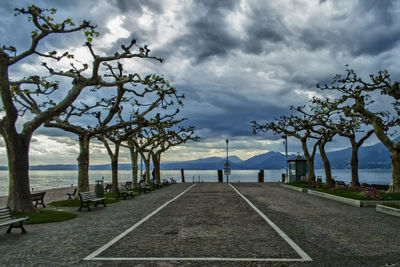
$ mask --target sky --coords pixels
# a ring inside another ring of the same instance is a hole
[[[245,159],[270,151],[284,151],[281,137],[271,134],[253,135],[250,121],[267,122],[289,113],[289,105],[304,105],[314,96],[320,96],[321,92],[314,85],[329,83],[336,73],[343,73],[347,64],[364,77],[383,69],[389,70],[393,80],[398,80],[400,67],[400,22],[397,18],[400,10],[400,1],[340,0],[286,0],[274,1],[252,0],[217,0],[190,1],[186,0],[91,0],[47,1],[3,0],[0,9],[0,45],[14,45],[20,51],[26,49],[32,28],[26,17],[13,15],[14,7],[25,7],[33,2],[37,6],[57,9],[56,19],[70,18],[77,23],[87,19],[95,24],[100,35],[93,43],[95,49],[104,53],[113,54],[134,37],[140,45],[149,44],[152,55],[164,58],[164,63],[136,61],[127,68],[133,72],[162,74],[186,98],[179,116],[187,118],[185,123],[196,127],[200,142],[192,142],[176,147],[165,153],[163,161],[187,160],[215,156],[223,157],[227,154],[225,140],[229,138],[229,154]],[[30,165],[49,164],[75,164],[79,149],[76,136],[56,129],[39,128],[33,138],[30,151]],[[84,38],[81,33],[66,37],[51,37],[39,47],[45,52],[56,49],[60,51],[71,51],[82,63],[91,60],[83,46]],[[44,73],[37,60],[31,59],[10,70],[9,77],[19,77],[37,72]],[[91,145],[91,164],[104,164],[110,162],[103,144],[94,141]],[[326,147],[328,151],[349,147],[347,139],[337,138]],[[301,152],[300,141],[289,137],[288,148],[290,153]],[[0,146],[0,165],[6,165],[6,154],[3,141]],[[129,151],[121,149],[120,163],[130,163]],[[367,145],[376,143],[377,139],[373,137],[367,141]],[[85,93],[81,99],[90,98],[89,93]]]

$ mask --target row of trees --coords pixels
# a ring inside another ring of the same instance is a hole
[[[352,149],[350,166],[351,164],[352,185],[356,186],[360,185],[358,174],[358,151],[361,145],[374,133],[390,152],[392,167],[392,180],[388,192],[400,193],[400,143],[392,140],[391,138],[400,122],[400,101],[400,95],[399,82],[393,82],[387,70],[381,71],[374,75],[370,75],[368,80],[363,79],[353,70],[346,67],[345,75],[336,75],[330,85],[316,85],[327,95],[323,97],[313,97],[308,105],[295,107],[290,106],[291,114],[263,124],[252,121],[253,132],[256,134],[260,132],[272,131],[276,134],[283,134],[297,138],[301,141],[303,150],[308,166],[308,179],[315,180],[314,165],[314,158],[318,147],[324,166],[326,179],[326,183],[331,186],[333,182],[331,174],[330,164],[325,151],[325,146],[337,135],[348,138]],[[310,141],[313,145],[310,152],[309,145]]]
[[[3,105],[0,122],[0,133],[5,142],[8,157],[9,177],[9,189],[8,204],[14,211],[29,212],[34,210],[30,197],[29,174],[29,148],[31,139],[35,131],[42,126],[58,128],[77,135],[80,149],[78,160],[78,191],[89,191],[89,142],[94,138],[103,142],[111,159],[112,169],[113,190],[117,191],[118,177],[118,159],[120,147],[125,146],[131,150],[134,183],[137,184],[137,159],[139,153],[145,158],[146,168],[149,168],[150,157],[153,158],[156,174],[156,180],[160,180],[159,167],[162,153],[171,147],[188,141],[199,139],[194,134],[194,128],[181,126],[183,119],[176,119],[180,110],[173,106],[182,105],[183,95],[179,95],[175,89],[161,76],[154,74],[143,76],[138,73],[126,73],[124,66],[130,66],[131,60],[149,60],[164,62],[161,58],[150,56],[150,49],[146,46],[138,46],[135,39],[127,45],[121,45],[121,50],[111,55],[103,55],[97,52],[92,39],[97,36],[96,27],[86,20],[76,26],[69,18],[57,24],[52,16],[57,12],[53,9],[43,9],[32,5],[26,8],[15,9],[16,15],[27,15],[34,28],[31,33],[29,47],[20,53],[14,46],[3,45],[0,49],[0,94]],[[84,46],[91,57],[91,63],[82,63],[76,60],[70,52],[59,53],[55,51],[42,52],[39,44],[52,35],[67,35],[83,31],[86,40]],[[10,75],[10,71],[17,69],[16,65],[42,61],[43,71],[39,69],[34,74],[20,78],[17,73]],[[150,181],[148,170],[146,180]]]

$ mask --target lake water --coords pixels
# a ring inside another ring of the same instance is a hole
[[[33,190],[41,190],[55,188],[67,187],[72,185],[76,186],[77,182],[77,171],[64,171],[43,170],[39,171],[30,171],[30,185]],[[391,169],[364,169],[359,171],[360,182],[375,184],[389,184],[391,180]],[[185,178],[186,182],[217,182],[217,170],[185,170]],[[228,180],[231,182],[257,182],[257,178],[258,170],[233,170]],[[89,177],[90,183],[94,184],[96,180],[100,179],[104,176],[105,182],[111,182],[111,171],[107,170],[105,171],[89,171]],[[280,181],[281,175],[286,170],[264,170],[264,182],[275,182]],[[332,175],[338,180],[342,180],[349,184],[351,178],[350,169],[337,169],[332,171]],[[0,196],[8,195],[8,171],[0,171]],[[181,179],[180,170],[165,170],[161,172],[161,177],[167,179],[174,178],[180,183]],[[122,169],[119,173],[119,181],[123,182],[131,180],[131,171]],[[323,169],[317,169],[315,172],[317,176],[325,177]],[[226,176],[224,176],[224,182],[226,182]]]

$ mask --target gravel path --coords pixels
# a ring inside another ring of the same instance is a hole
[[[67,222],[26,226],[27,234],[21,235],[16,231],[9,235],[5,234],[6,227],[0,228],[0,266],[196,266],[400,266],[400,222],[399,218],[377,213],[371,208],[359,208],[283,188],[273,183],[232,183],[236,188],[270,219],[314,260],[310,262],[247,262],[217,261],[111,261],[107,260],[83,261],[84,258],[138,222],[151,212],[189,188],[193,184],[177,184],[131,199],[103,207],[94,208],[91,212],[79,212],[77,218]],[[278,258],[299,259],[300,257],[228,184],[208,183],[200,183],[166,206],[97,257],[223,257]],[[76,212],[77,208],[66,209]]]

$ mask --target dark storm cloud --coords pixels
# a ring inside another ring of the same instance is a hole
[[[188,97],[183,108],[183,116],[187,115],[189,119],[188,123],[195,125],[200,129],[207,128],[212,130],[212,133],[204,137],[205,140],[223,135],[230,136],[252,136],[252,130],[250,122],[254,120],[261,121],[270,119],[287,113],[287,107],[282,107],[279,102],[275,105],[259,99],[250,99],[245,97],[241,94],[232,92],[227,93],[221,92],[213,93],[211,98],[204,98],[204,96]],[[202,109],[202,104],[207,100],[207,110]],[[198,115],[201,109],[201,116]]]
[[[268,49],[264,46],[269,43],[272,44],[276,44],[285,41],[291,34],[278,15],[274,14],[272,9],[267,5],[263,9],[258,6],[253,6],[250,13],[247,18],[249,22],[246,24],[245,31],[247,35],[243,43],[243,50],[248,53],[259,54],[264,52],[268,52]]]
[[[195,3],[194,10],[198,10],[201,15],[191,19],[187,25],[188,29],[188,33],[175,40],[171,47],[182,47],[185,51],[186,54],[195,59],[195,63],[197,64],[202,62],[213,56],[224,56],[228,54],[231,49],[237,48],[240,44],[240,40],[234,36],[226,29],[231,26],[226,22],[225,17],[227,12],[235,8],[237,1],[201,1]]]
[[[116,5],[120,12],[124,13],[129,12],[138,13],[142,13],[144,8],[146,8],[156,13],[162,13],[163,9],[160,1],[138,0],[140,1],[122,0],[117,0],[110,2],[113,4],[111,5]]]
[[[300,41],[304,43],[310,50],[329,49],[334,53],[341,52],[346,52],[354,56],[366,55],[373,56],[378,55],[393,48],[398,44],[400,37],[400,26],[397,19],[398,11],[394,5],[394,1],[386,0],[388,1],[359,1],[347,11],[336,10],[340,14],[334,14],[324,18],[315,18],[305,25],[301,31]],[[321,2],[322,7],[327,1]]]

